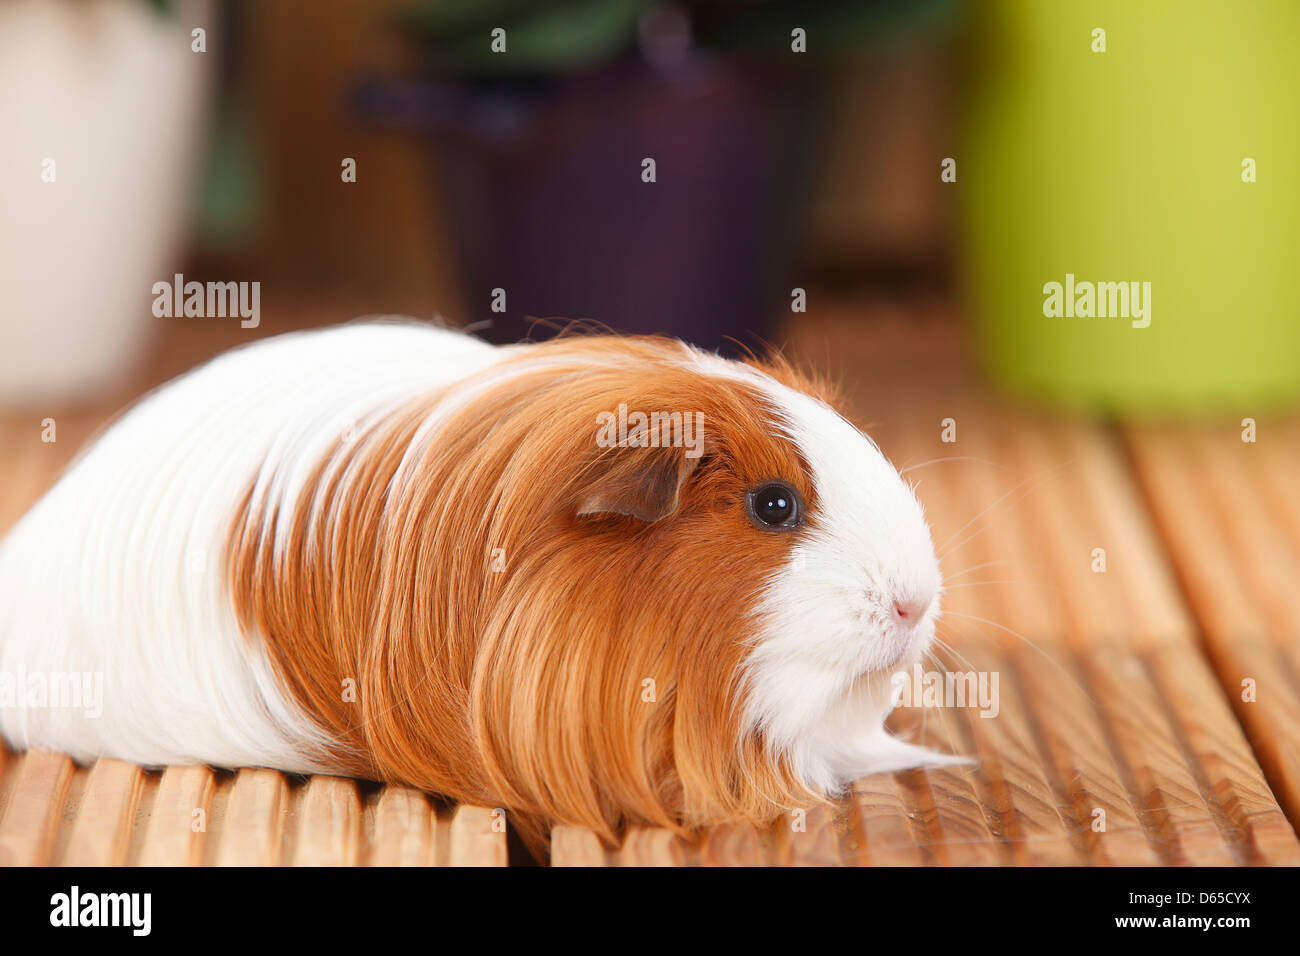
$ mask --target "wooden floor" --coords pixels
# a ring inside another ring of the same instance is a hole
[[[793,813],[772,827],[720,826],[687,841],[656,830],[633,830],[619,849],[607,850],[586,830],[560,826],[553,835],[552,865],[1133,865],[1300,864],[1300,497],[1300,420],[1260,420],[1256,443],[1242,442],[1240,417],[1192,425],[1094,423],[1025,411],[996,399],[971,379],[961,338],[931,311],[861,303],[809,318],[791,333],[790,352],[834,372],[887,454],[920,487],[947,581],[941,637],[953,650],[940,655],[947,669],[998,678],[997,716],[986,717],[975,707],[903,708],[891,720],[900,732],[979,758],[973,767],[866,778],[833,807]],[[449,807],[418,792],[333,778],[292,779],[273,771],[173,768],[159,774],[110,760],[80,769],[60,754],[9,755],[0,774],[0,862],[12,864],[317,864],[504,865],[525,860],[508,842],[508,820],[489,808]],[[61,416],[57,444],[40,443],[40,412],[0,418],[0,528],[19,516],[110,408]],[[174,336],[152,373],[155,380],[185,367],[212,345],[189,333]],[[945,418],[955,421],[956,443],[940,440]]]

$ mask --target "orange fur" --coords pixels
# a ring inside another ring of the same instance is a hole
[[[279,514],[250,490],[229,539],[232,595],[243,625],[262,639],[288,692],[339,742],[329,757],[343,771],[403,783],[471,802],[507,808],[516,825],[536,848],[551,821],[585,825],[611,842],[627,822],[687,828],[726,819],[768,820],[782,809],[817,801],[741,727],[740,668],[757,627],[751,611],[767,576],[780,567],[797,534],[759,530],[745,516],[744,491],[765,480],[779,477],[796,486],[815,522],[816,496],[795,445],[772,432],[769,410],[755,388],[682,369],[682,346],[669,340],[594,336],[561,338],[521,352],[522,374],[499,383],[458,411],[405,467],[409,481],[389,500],[389,487],[416,432],[444,395],[438,391],[368,429],[336,452],[359,472],[346,492],[325,460],[294,513]],[[631,409],[703,412],[707,452],[695,468],[679,448],[599,448],[595,417],[623,402]],[[657,493],[636,478],[655,468],[675,476],[676,508],[656,522],[616,513],[580,515],[585,501]],[[795,388],[818,390],[781,361],[763,367]],[[271,544],[280,523],[287,523],[289,548],[277,559]],[[559,366],[527,370],[530,359],[544,357]],[[357,685],[357,702],[343,700],[348,677]]]

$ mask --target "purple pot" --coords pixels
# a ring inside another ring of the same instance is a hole
[[[776,310],[788,307],[794,216],[814,123],[808,78],[765,67],[693,57],[663,69],[631,56],[592,73],[543,81],[369,86],[362,100],[363,110],[428,130],[456,246],[461,253],[472,320],[492,319],[487,337],[500,342],[549,337],[555,329],[531,324],[538,317],[594,320],[619,330],[677,336],[707,347],[735,352],[730,336],[749,344],[767,333]],[[643,182],[643,161],[654,158],[656,182]],[[495,289],[505,289],[505,312],[492,312]]]

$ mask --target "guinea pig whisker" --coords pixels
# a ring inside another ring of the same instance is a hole
[[[926,651],[923,656],[923,660],[933,665],[941,673],[945,675],[950,672],[949,664],[932,651]]]
[[[1067,677],[1087,700],[1095,706],[1096,702],[1070,671],[1048,653],[1031,640],[1017,631],[999,623],[979,616],[949,610],[945,610],[944,615],[964,618],[991,626],[1001,630],[1019,639],[1059,670],[1063,675]]]
[[[1008,561],[990,561],[964,569],[951,575],[944,575],[945,582],[951,581],[970,573],[992,567],[1003,566],[1012,563]]]
[[[918,741],[932,741],[933,736],[930,732],[928,721],[930,716],[930,711],[937,708],[925,706],[920,706],[920,725],[917,735]],[[941,674],[946,675],[950,672],[949,664],[940,658],[932,651],[926,651],[923,655],[923,660],[933,665]],[[944,735],[950,743],[956,741],[956,737],[946,723],[947,715],[941,712],[946,708],[940,707],[939,719],[943,724]]]
[[[1064,593],[1059,586],[1046,582],[1036,582],[1009,579],[987,580],[943,586],[945,591],[988,585],[1012,585],[1048,589],[1061,593]]]
[[[937,645],[957,659],[958,663],[962,664],[970,671],[977,671],[971,661],[936,634],[934,640]],[[947,664],[943,662],[932,652],[927,652],[927,655],[931,656],[947,671]]]
[[[950,707],[938,707],[937,712],[937,718],[943,733],[944,742],[946,745],[943,749],[955,752],[960,752],[964,750],[967,743],[960,731],[956,714],[949,715]],[[922,721],[923,729],[925,724],[925,710],[936,710],[936,708],[924,708]]]
[[[935,458],[912,465],[905,466],[899,470],[899,475],[903,476],[911,471],[941,463],[961,461],[977,462],[1010,471],[1010,466],[1003,465],[988,459],[974,456],[945,456]]]
[[[974,524],[1017,492],[1022,492],[1012,503],[1012,507],[1024,499],[1032,489],[1032,484],[1062,469],[1072,463],[1074,459],[1067,460],[1044,470],[1023,480],[983,509],[944,542],[938,551],[940,559],[962,545],[967,543],[988,527],[988,525],[961,541],[955,541]]]
[[[1036,745],[1031,739],[1020,734],[1018,729],[1013,723],[1005,730],[1014,742],[1026,752],[1033,752]],[[935,641],[941,644],[950,652],[960,657],[962,662],[969,671],[978,673],[979,669],[963,656],[959,654],[945,642],[936,636]]]

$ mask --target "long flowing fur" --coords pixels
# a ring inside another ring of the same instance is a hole
[[[834,410],[822,388],[778,360],[732,363],[668,339],[572,335],[541,344],[495,348],[463,335],[408,323],[374,322],[277,337],[222,356],[144,398],[96,441],[0,544],[0,676],[94,674],[104,677],[102,714],[26,701],[0,708],[0,730],[16,747],[51,746],[84,761],[107,755],[148,765],[195,762],[363,775],[502,808],[536,849],[553,821],[586,825],[611,842],[628,822],[683,828],[724,820],[767,821],[785,808],[810,806],[864,773],[940,759],[886,735],[888,669],[925,652],[938,614],[939,571],[920,505],[873,443]],[[702,445],[598,442],[599,419],[619,409],[703,416]],[[772,531],[749,519],[745,493],[771,479],[789,482],[805,509],[797,529]]]
[[[683,346],[657,339],[559,339],[525,353],[458,387],[475,391],[474,401],[440,414],[444,391],[421,397],[325,454],[292,510],[277,508],[265,489],[250,487],[230,542],[232,591],[245,628],[265,638],[278,673],[294,695],[345,746],[328,755],[350,770],[516,811],[536,833],[545,819],[583,824],[610,839],[624,822],[691,826],[727,818],[761,819],[814,798],[744,730],[738,675],[758,627],[752,613],[759,592],[784,559],[789,539],[751,527],[743,512],[746,488],[773,476],[795,476],[812,511],[817,498],[793,442],[771,433],[774,411],[756,390],[740,382],[708,380],[682,365]],[[659,457],[681,463],[684,448],[597,448],[596,418],[619,406],[703,413],[709,451],[670,518],[652,523],[621,515],[579,516],[582,501],[627,470],[648,471]],[[343,699],[348,679],[358,686],[356,703]]]

